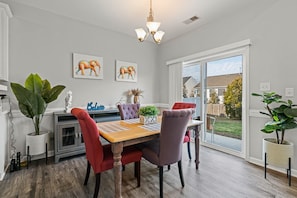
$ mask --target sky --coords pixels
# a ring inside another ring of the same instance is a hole
[[[236,56],[228,58],[207,62],[207,76],[213,76],[231,74],[238,73],[242,73],[242,56]],[[183,77],[192,76],[199,82],[200,82],[200,67],[199,65],[195,65],[195,66],[184,67],[183,72]]]

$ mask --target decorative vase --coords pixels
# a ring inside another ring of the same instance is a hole
[[[287,141],[286,140],[284,144],[278,144],[276,143],[276,139],[272,138],[267,138],[263,139],[263,159],[265,159],[265,152],[267,155],[267,164],[272,165],[283,168],[288,168],[288,164],[289,158],[293,159],[292,158],[294,155],[294,144],[290,142]]]
[[[157,123],[157,115],[155,116],[144,116],[140,115],[139,117],[140,119],[140,123],[145,125],[148,124],[152,124]]]
[[[37,155],[41,154],[46,153],[46,142],[48,145],[49,137],[49,132],[40,132],[40,134],[38,135],[34,134],[36,133],[34,132],[26,135],[26,152],[29,145],[29,154],[32,155]],[[28,156],[28,153],[27,154]]]
[[[134,96],[133,100],[134,98],[134,104],[139,104],[140,103],[139,98],[139,96]]]

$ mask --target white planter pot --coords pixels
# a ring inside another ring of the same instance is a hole
[[[273,165],[278,167],[285,168],[287,169],[288,167],[289,158],[291,158],[292,159],[294,155],[294,147],[293,143],[285,141],[285,144],[280,144],[274,143],[277,141],[273,138],[267,138],[263,139],[263,160],[265,156],[265,151],[267,154],[267,162],[269,165]]]
[[[40,132],[40,134],[39,135],[35,135],[35,132],[34,132],[26,135],[26,153],[29,145],[29,154],[32,155],[37,155],[42,154],[46,152],[46,142],[48,145],[49,139],[49,132]]]
[[[140,117],[140,123],[143,124],[152,124],[157,123],[157,116],[141,116],[140,114],[139,119]]]

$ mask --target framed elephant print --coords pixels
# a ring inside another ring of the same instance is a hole
[[[89,55],[79,54],[77,53],[73,53],[73,77],[76,78],[96,79],[103,79],[103,59],[104,58],[95,56]]]
[[[137,68],[137,64],[135,63],[128,62],[116,60],[116,81],[136,82],[137,82],[137,72],[138,74]]]

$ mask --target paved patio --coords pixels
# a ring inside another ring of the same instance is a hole
[[[224,136],[213,134],[213,138],[211,133],[207,132],[205,138],[206,142],[211,143],[222,146],[223,147],[238,151],[241,151],[241,144],[242,140],[237,139]]]

